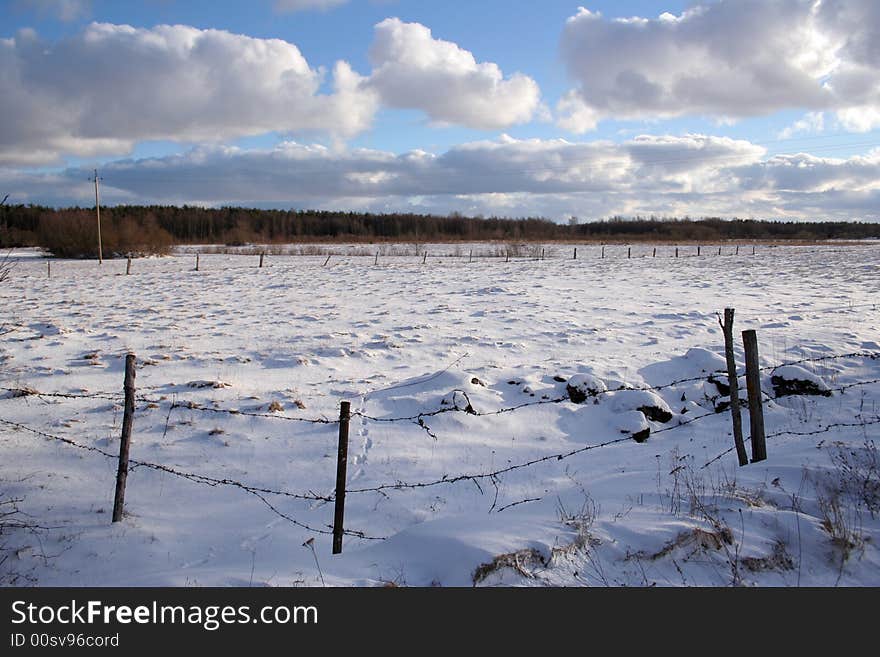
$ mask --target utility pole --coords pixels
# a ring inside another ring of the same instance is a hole
[[[101,227],[99,196],[99,181],[100,179],[98,175],[97,168],[94,172],[95,196],[96,202],[97,230],[98,244],[98,254],[99,264],[103,263],[102,252]]]

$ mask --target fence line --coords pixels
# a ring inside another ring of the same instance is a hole
[[[235,487],[256,497],[275,514],[293,524],[314,533],[332,535],[333,525],[326,525],[327,529],[311,526],[283,512],[269,501],[265,496],[272,495],[315,502],[333,502],[335,497],[311,492],[299,493],[254,486],[227,478],[223,479],[177,469],[167,465],[131,459],[131,470],[146,468],[172,475],[203,485]],[[632,435],[577,448],[564,452],[538,457],[488,472],[461,474],[423,482],[406,482],[400,481],[369,487],[349,489],[348,494],[362,494],[380,492],[387,490],[421,489],[441,485],[451,485],[464,481],[472,481],[483,494],[479,481],[488,479],[496,488],[496,503],[498,478],[506,473],[553,461],[561,461],[586,452],[634,440]],[[363,417],[377,421],[392,421],[415,420],[430,433],[423,423],[422,418],[446,412],[458,411],[476,415],[494,415],[515,410],[524,406],[551,403],[558,403],[567,399],[543,400],[481,414],[473,409],[465,392],[461,391],[469,405],[463,409],[456,406],[404,418],[377,418]],[[4,425],[112,459],[118,456],[93,446],[85,445],[74,440],[36,429],[14,421],[0,418]],[[767,439],[784,435],[808,436],[827,432],[836,428],[852,428],[880,423],[879,417],[852,423],[832,423],[810,431],[787,430],[768,434]],[[715,410],[686,419],[673,426],[661,428],[650,433],[654,435],[679,429],[701,419],[725,413],[727,409]],[[829,390],[841,392],[856,386],[878,383],[880,378],[848,384]],[[346,530],[344,534],[370,540],[384,540],[357,530]],[[702,468],[707,467],[735,449],[731,447],[704,464]],[[781,397],[768,397],[761,402],[767,403]],[[322,418],[321,424],[339,423]],[[846,357],[852,354],[846,354],[839,357]],[[197,409],[202,410],[221,410],[217,409]],[[177,402],[172,402],[172,409]]]
[[[570,400],[567,396],[531,401],[490,411],[478,411],[474,409],[466,392],[456,388],[449,393],[461,393],[467,401],[467,407],[461,408],[456,405],[399,417],[377,417],[369,415],[362,411],[353,411],[350,415],[362,417],[366,420],[379,423],[410,422],[451,412],[462,411],[475,416],[490,416],[510,413],[525,407],[561,403]],[[325,417],[315,418],[299,418],[279,414],[206,407],[191,401],[181,401],[171,400],[170,410],[181,408],[194,411],[221,414],[237,415],[311,424],[336,425],[340,420]],[[655,392],[687,383],[705,381],[715,376],[727,376],[726,370],[717,370],[698,376],[683,378],[654,386],[629,386],[623,385],[596,392],[593,397],[619,392],[630,391]],[[14,393],[9,399],[30,397],[46,397],[68,399],[85,399],[89,398],[104,399],[119,403],[121,398],[104,393],[44,393],[28,388],[16,388],[0,387],[0,391]],[[761,371],[773,370],[781,367],[806,363],[859,357],[874,360],[880,359],[880,352],[860,351],[811,357],[760,367]],[[140,396],[136,396],[137,401],[159,405],[167,404],[169,400]],[[847,385],[841,389],[874,383],[876,379]],[[406,385],[416,385],[429,381],[430,377],[423,380]],[[737,372],[738,377],[744,376],[744,372]],[[399,385],[387,389],[403,387]]]
[[[238,488],[256,497],[271,510],[284,519],[304,529],[320,534],[332,534],[332,525],[327,525],[328,529],[322,529],[310,526],[282,512],[265,498],[266,494],[308,501],[333,502],[333,496],[323,496],[312,492],[306,493],[297,493],[254,486],[228,478],[220,479],[196,473],[187,472],[165,465],[130,458],[130,472],[140,468],[150,469],[168,474],[210,487],[227,486]],[[117,459],[118,455],[110,453],[102,449],[80,443],[71,439],[53,434],[2,418],[0,418],[0,423],[50,440],[57,441],[81,450],[92,452],[111,459]],[[357,530],[346,530],[345,534],[368,540],[383,540],[383,537],[374,537]]]

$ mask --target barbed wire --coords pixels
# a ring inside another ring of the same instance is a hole
[[[201,474],[183,471],[170,466],[134,459],[129,459],[129,472],[142,468],[158,471],[210,487],[225,486],[237,488],[257,497],[262,503],[279,516],[295,525],[312,532],[323,534],[332,534],[332,525],[327,525],[328,529],[317,528],[304,523],[281,511],[266,499],[265,495],[271,495],[315,502],[332,502],[335,496],[321,495],[313,492],[297,493],[254,486],[229,478],[222,479]],[[93,446],[85,445],[69,438],[53,434],[16,422],[0,418],[0,423],[51,440],[60,442],[72,447],[113,459],[118,459],[118,455]],[[368,540],[384,540],[384,537],[369,536],[365,532],[350,529],[344,531],[345,534]]]
[[[798,431],[790,430],[780,431],[765,435],[765,439],[769,438],[773,438],[785,435],[803,436],[816,435],[830,431],[839,428],[856,428],[880,423],[880,416],[870,419],[852,423],[831,423],[815,430],[809,431]],[[702,465],[699,469],[704,469],[716,462],[728,454],[732,453],[736,448],[735,446],[725,450]],[[744,438],[744,442],[751,442],[751,436]]]

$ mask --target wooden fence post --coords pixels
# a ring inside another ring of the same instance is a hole
[[[605,255],[605,247],[603,244],[601,251],[601,258],[604,259]]]
[[[130,275],[131,267],[131,257],[128,257],[127,260],[126,271],[126,275]]]
[[[655,246],[653,249],[652,257],[655,258],[656,258],[656,252],[657,250]]]
[[[342,552],[342,545],[344,530],[344,509],[347,468],[347,457],[349,433],[350,407],[350,402],[342,400],[340,411],[337,468],[332,554],[338,554]]]
[[[679,256],[679,249],[677,246],[675,249],[675,258],[678,258]]]
[[[427,256],[428,254],[426,250],[423,255],[423,263],[421,264],[425,264],[426,262]]]
[[[47,278],[51,278],[51,262],[47,261]]]
[[[198,253],[196,254],[195,271],[199,271],[199,255]]]
[[[545,250],[542,246],[541,256],[541,260],[544,260],[545,256]]]
[[[118,522],[122,519],[124,504],[124,499],[128,468],[131,434],[135,404],[135,371],[136,358],[134,354],[126,354],[124,386],[125,401],[116,486],[112,522]]]
[[[262,268],[263,266],[264,253],[260,253],[259,266],[259,268]]]
[[[767,459],[764,421],[763,414],[763,403],[761,390],[758,345],[755,330],[742,331],[745,352],[747,388],[748,392],[752,453],[752,463]]]
[[[739,245],[737,245],[736,248],[735,255],[739,255]]]
[[[755,253],[755,246],[753,246],[752,250],[752,254],[754,257]]]
[[[507,251],[506,256],[506,262],[510,263],[509,262],[510,260],[510,255],[509,251]]]
[[[718,256],[721,256],[722,252],[722,247],[719,247],[718,252]]]
[[[628,247],[628,259],[631,259],[631,247]]]
[[[577,247],[574,247],[573,258],[575,261],[577,258]]]
[[[697,256],[700,256],[701,254],[701,247],[699,244],[697,247]]]
[[[749,463],[744,443],[742,429],[742,421],[739,400],[738,382],[734,352],[733,324],[735,310],[731,308],[725,308],[723,322],[720,321],[725,341],[725,353],[727,365],[728,380],[730,395],[730,408],[731,412],[735,445],[740,467]]]

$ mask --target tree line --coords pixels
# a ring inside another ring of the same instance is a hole
[[[374,213],[309,210],[271,210],[235,207],[208,208],[191,206],[133,206],[119,205],[101,209],[101,236],[106,256],[142,255],[168,252],[173,244],[216,244],[238,246],[250,243],[341,242],[404,241],[408,242],[447,241],[624,241],[818,240],[880,238],[880,223],[827,221],[809,222],[711,218],[619,217],[594,221],[558,223],[541,217],[512,218],[402,213]],[[52,208],[35,205],[0,205],[0,247],[39,246],[59,257],[95,257],[97,249],[97,224],[94,208]]]

